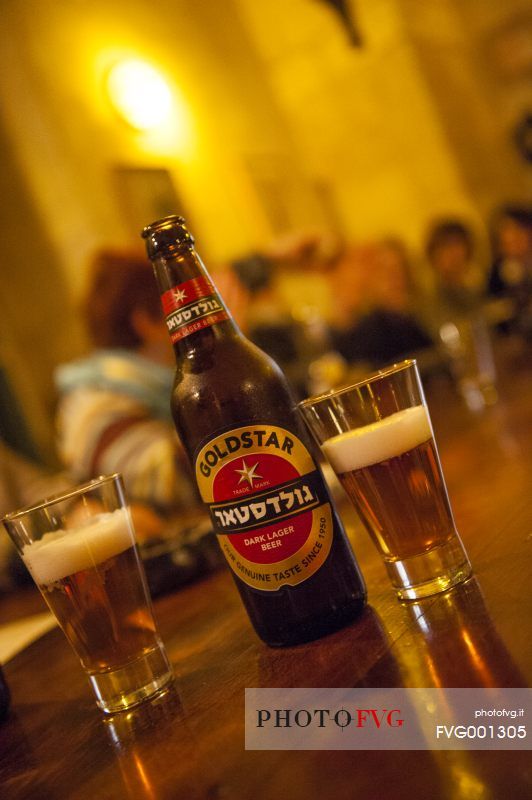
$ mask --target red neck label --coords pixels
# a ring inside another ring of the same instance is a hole
[[[171,340],[174,343],[198,331],[231,318],[221,303],[214,286],[209,279],[203,276],[199,276],[175,286],[165,292],[161,297],[162,304]]]

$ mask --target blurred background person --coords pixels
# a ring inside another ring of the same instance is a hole
[[[475,241],[471,229],[461,220],[454,218],[443,218],[433,222],[427,234],[425,244],[425,256],[431,270],[433,283],[433,293],[432,302],[428,300],[428,306],[437,324],[450,319],[470,314],[480,305],[482,292],[482,273],[475,259]]]
[[[407,357],[411,357],[432,346],[432,339],[415,316],[415,295],[406,248],[400,240],[389,238],[364,247],[352,249],[345,253],[338,273],[348,279],[338,281],[334,294],[338,299],[343,325],[336,325],[334,339],[336,349],[349,363],[362,362],[373,368],[378,368]]]
[[[511,303],[509,314],[512,324],[503,326],[504,330],[512,329],[523,335],[527,339],[532,339],[532,208],[516,205],[508,205],[502,207],[496,214],[493,229],[495,256],[487,281],[487,292],[490,297],[499,298],[507,298]]]
[[[471,411],[480,411],[497,400],[496,374],[489,322],[486,312],[482,273],[476,261],[476,242],[472,230],[461,220],[454,218],[443,218],[435,221],[430,227],[426,238],[425,249],[426,258],[432,270],[434,285],[432,296],[427,298],[426,305],[433,334],[441,349],[442,357],[447,359],[450,372],[457,390]]]
[[[334,331],[341,331],[348,328],[356,320],[369,310],[371,303],[371,288],[373,281],[372,270],[374,266],[374,252],[371,246],[348,244],[341,251],[327,275],[329,282],[332,308],[330,318]]]
[[[238,280],[248,295],[245,317],[242,321],[242,326],[245,333],[255,344],[274,359],[285,373],[295,391],[300,395],[306,392],[306,367],[301,347],[302,341],[296,320],[285,304],[279,292],[275,272],[275,266],[272,260],[264,254],[257,252],[233,261],[232,268]]]
[[[79,482],[101,474],[122,473],[130,499],[145,506],[147,527],[158,527],[155,512],[165,515],[187,507],[197,501],[190,473],[171,421],[169,401],[174,372],[174,358],[150,264],[136,252],[106,250],[98,253],[94,259],[83,309],[84,319],[95,350],[85,357],[59,367],[55,374],[60,397],[57,412],[58,450],[74,481]]]
[[[69,488],[72,484],[66,472],[54,474],[13,448],[0,435],[0,518],[9,513],[39,502],[43,499]],[[9,590],[18,584],[31,583],[31,578],[2,525],[0,525],[0,592]]]
[[[338,246],[334,237],[321,233],[302,231],[294,231],[277,240],[264,252],[256,252],[235,260],[231,264],[234,274],[248,295],[245,317],[240,323],[248,337],[279,364],[298,396],[305,397],[316,388],[310,373],[322,357],[330,358],[332,347],[329,324],[326,319],[330,306],[329,285],[327,274]],[[326,368],[332,366],[329,358]]]
[[[496,254],[488,279],[488,293],[493,296],[511,295],[518,286],[529,285],[532,279],[532,209],[516,205],[503,206],[497,213],[494,224],[494,243]]]

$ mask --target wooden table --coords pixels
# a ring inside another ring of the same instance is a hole
[[[177,675],[176,691],[133,712],[105,721],[97,710],[82,671],[59,630],[52,631],[15,657],[4,669],[13,695],[12,714],[0,728],[0,796],[4,800],[133,798],[137,800],[240,798],[306,800],[351,798],[509,800],[532,797],[532,760],[527,752],[339,752],[244,751],[243,709],[245,687],[526,686],[532,677],[532,586],[531,435],[532,379],[521,352],[508,355],[501,379],[499,404],[476,416],[467,411],[444,381],[431,384],[429,402],[457,522],[477,576],[461,588],[414,605],[397,603],[376,553],[350,510],[344,511],[369,588],[369,605],[359,622],[319,641],[289,649],[269,649],[254,636],[226,570],[156,602],[156,615]],[[32,603],[24,594],[25,613]]]

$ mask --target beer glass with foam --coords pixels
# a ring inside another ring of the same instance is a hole
[[[100,478],[27,509],[9,514],[2,521],[39,589],[85,669],[96,696],[97,705],[105,712],[112,713],[129,708],[160,691],[171,681],[173,674],[155,623],[144,571],[137,549],[132,521],[120,474]]]
[[[383,558],[391,581],[400,600],[417,599],[445,590],[467,579],[471,573],[471,566],[456,529],[420,380],[415,361],[408,360],[383,370],[352,386],[302,401],[299,406],[307,424],[334,470]]]

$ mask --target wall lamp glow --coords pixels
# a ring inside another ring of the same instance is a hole
[[[116,63],[109,71],[107,78],[107,89],[111,103],[121,118],[136,129],[144,131],[159,127],[168,119],[172,108],[172,93],[169,86],[161,74],[147,63],[136,59],[128,59]]]

